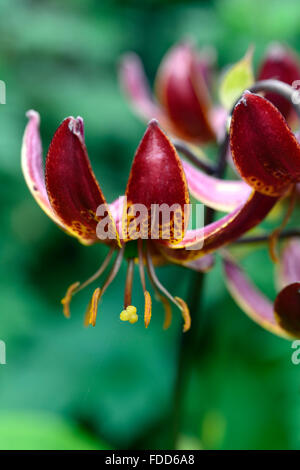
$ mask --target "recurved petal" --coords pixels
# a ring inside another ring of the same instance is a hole
[[[165,226],[164,222],[161,218],[161,214],[157,213],[157,225],[159,228],[158,238],[164,237],[167,230],[170,234],[168,240],[176,238],[182,239],[184,231],[185,214],[185,205],[189,203],[189,197],[187,183],[180,159],[174,147],[170,141],[160,128],[157,122],[153,120],[149,124],[147,129],[141,141],[134,158],[125,194],[127,198],[127,208],[137,207],[141,203],[146,211],[142,225],[147,222],[147,234],[153,238],[153,233],[149,232],[153,226],[152,222],[155,221],[154,207],[157,209],[162,206],[169,209],[174,208],[175,212],[170,212],[171,222]],[[181,221],[178,222],[177,214],[181,216]],[[127,229],[128,227],[129,217],[127,220]],[[152,216],[152,221],[148,218]],[[123,238],[127,238],[126,233]]]
[[[166,119],[163,111],[158,104],[154,101],[140,58],[134,53],[129,53],[124,55],[121,61],[119,72],[121,85],[130,101],[131,104],[137,113],[144,119],[148,121],[154,118],[163,123]]]
[[[177,264],[181,265],[189,269],[200,272],[206,272],[210,271],[213,267],[215,263],[215,256],[211,254],[204,255],[195,259],[189,260],[188,256],[185,255],[189,252],[182,250],[173,250],[164,246],[165,245],[157,244],[157,248],[165,260]]]
[[[212,176],[207,175],[203,172],[197,169],[187,162],[183,161],[182,163],[185,173],[190,193],[193,197],[207,206],[219,211],[228,212],[234,210],[250,196],[252,189],[248,184],[243,181],[235,180],[221,180]]]
[[[73,235],[78,238],[84,243],[88,244],[99,241],[96,232],[97,224],[106,217],[108,227],[107,242],[115,242],[118,238],[116,229],[107,204],[91,168],[83,138],[83,123],[81,118],[68,117],[64,120],[55,133],[49,148],[46,160],[46,187],[51,206],[57,216]],[[103,209],[100,216],[95,214],[100,205]]]
[[[252,283],[241,268],[231,259],[224,259],[224,266],[225,278],[228,289],[234,299],[243,311],[254,321],[267,330],[279,336],[286,338],[290,338],[290,334],[277,323],[275,316],[272,302],[259,290]]]
[[[29,120],[24,133],[22,146],[21,159],[22,168],[25,180],[33,196],[39,205],[54,222],[64,229],[65,228],[61,221],[54,212],[50,204],[46,189],[42,155],[42,147],[39,129],[40,121],[40,117],[38,112],[31,110],[25,115],[29,118]]]
[[[209,120],[209,115],[211,108],[211,104],[205,80],[199,68],[198,61],[198,57],[189,44],[185,43],[181,43],[170,50],[164,59],[159,69],[156,80],[156,91],[158,99],[171,121],[178,136],[187,140],[200,143],[211,141],[215,139],[215,135]]]
[[[277,201],[277,198],[264,195],[257,192],[253,191],[247,200],[236,209],[222,218],[212,223],[201,228],[187,231],[183,240],[173,246],[167,243],[163,250],[166,250],[170,259],[173,255],[172,251],[177,253],[174,254],[177,260],[181,256],[181,259],[186,261],[196,259],[199,257],[212,252],[232,242],[257,225],[266,217]]]
[[[246,91],[242,98],[236,106],[233,113],[230,132],[231,148],[234,162],[242,178],[251,186],[258,191],[266,195],[279,196],[285,192],[291,183],[299,181],[300,177],[300,146],[282,115],[274,105],[264,98]]]
[[[294,238],[287,241],[284,245],[280,258],[278,268],[278,275],[277,277],[279,288],[282,289],[288,285],[296,282],[300,282],[300,238]]]
[[[300,337],[300,282],[295,282],[285,287],[277,296],[274,304],[275,316],[277,321],[281,328],[287,331],[291,336],[296,337]]]
[[[276,79],[291,85],[296,80],[300,80],[300,67],[298,59],[292,51],[279,44],[273,44],[269,49],[260,67],[258,75],[258,80],[272,79]],[[292,110],[292,105],[286,98],[274,93],[266,93],[265,98],[272,102],[276,106],[286,119],[290,117]]]

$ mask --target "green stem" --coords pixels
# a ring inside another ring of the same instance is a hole
[[[175,391],[172,414],[173,424],[173,444],[175,450],[177,448],[178,438],[182,423],[183,403],[185,392],[189,377],[191,373],[195,355],[197,352],[201,333],[200,328],[200,309],[203,295],[205,280],[205,273],[192,272],[192,276],[189,289],[188,302],[192,318],[192,326],[190,330],[181,336],[181,341],[179,353],[179,357],[177,375],[175,385]],[[226,159],[229,141],[229,137],[227,133],[220,147],[218,162],[213,175],[219,178],[223,178],[225,172],[227,160]],[[212,208],[205,207],[205,225],[209,224],[213,221],[215,212]]]

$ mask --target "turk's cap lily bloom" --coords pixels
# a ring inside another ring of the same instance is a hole
[[[157,278],[154,268],[154,263],[168,260],[157,247],[165,227],[159,225],[158,239],[152,240],[132,240],[126,230],[132,221],[130,210],[136,204],[141,204],[149,210],[152,204],[172,206],[176,204],[184,211],[184,206],[189,204],[189,195],[184,172],[179,158],[173,146],[154,120],[150,123],[135,155],[125,194],[111,204],[107,203],[91,168],[84,141],[84,128],[82,118],[67,117],[58,128],[51,142],[47,155],[44,176],[39,126],[40,118],[36,111],[28,111],[29,120],[24,135],[22,151],[22,166],[25,179],[36,201],[52,220],[67,233],[86,245],[103,242],[110,246],[110,251],[98,271],[88,280],[81,284],[77,282],[71,285],[62,301],[65,315],[70,316],[69,304],[73,295],[98,278],[108,267],[115,251],[117,254],[107,278],[102,287],[95,289],[87,311],[86,323],[95,324],[98,304],[103,294],[118,272],[123,257],[127,257],[128,265],[123,309],[120,319],[134,324],[137,320],[136,310],[131,304],[131,299],[134,261],[138,259],[141,281],[145,298],[145,323],[147,327],[151,317],[151,298],[146,286],[144,268],[146,264],[150,280],[154,287],[158,296],[165,306],[166,316],[165,327],[170,323],[170,301],[179,307],[184,319],[184,331],[190,327],[190,318],[188,308],[183,300],[170,294]],[[211,268],[214,260],[212,256],[206,256],[200,260],[176,259],[177,263],[201,271],[205,271]],[[174,214],[170,224],[169,244],[175,245],[176,219]],[[104,221],[107,228],[104,238],[99,239],[97,228]],[[126,256],[126,246],[131,242],[131,254]],[[142,219],[141,225],[148,222]],[[179,240],[184,237],[181,233]],[[184,224],[179,226],[183,230]],[[98,212],[100,206],[102,211]]]
[[[234,299],[243,311],[264,328],[279,336],[289,339],[300,337],[300,243],[299,239],[291,239],[285,245],[280,260],[277,276],[277,283],[279,288],[279,292],[274,303],[268,298],[255,286],[235,260],[230,257],[224,258],[224,265],[225,279],[229,290]]]
[[[157,73],[155,83],[156,99],[152,94],[141,62],[138,56],[133,53],[127,54],[122,60],[120,70],[120,80],[126,94],[137,113],[145,120],[155,118],[159,120],[163,127],[175,136],[194,143],[207,143],[215,140],[219,130],[223,130],[227,114],[223,109],[213,107],[209,89],[210,82],[209,77],[209,59],[197,51],[188,42],[181,42],[170,49],[162,61]]]
[[[110,246],[109,254],[97,272],[87,281],[81,284],[76,282],[69,288],[63,302],[65,315],[70,316],[69,304],[73,295],[101,275],[107,268],[115,251],[117,255],[107,279],[101,288],[95,290],[87,312],[87,322],[95,324],[98,303],[103,294],[118,272],[124,255],[128,262],[124,307],[121,318],[135,323],[137,316],[130,308],[130,315],[126,309],[131,305],[131,293],[133,274],[133,263],[137,258],[145,299],[145,322],[148,327],[151,315],[151,304],[150,295],[146,288],[144,270],[146,264],[149,277],[165,306],[168,320],[170,318],[168,300],[176,304],[182,312],[185,322],[185,331],[190,326],[190,320],[187,306],[181,299],[172,296],[158,280],[154,268],[154,262],[173,262],[193,269],[205,271],[213,265],[213,259],[210,253],[234,240],[262,221],[278,199],[253,191],[245,202],[223,218],[204,227],[191,230],[186,230],[184,207],[189,203],[189,195],[184,170],[174,147],[155,121],[151,121],[135,155],[125,194],[111,204],[107,203],[92,171],[84,141],[83,119],[70,117],[65,119],[56,131],[49,148],[46,160],[46,171],[44,177],[39,126],[39,114],[31,110],[28,114],[29,121],[25,131],[22,152],[22,165],[25,179],[33,195],[38,203],[59,227],[86,245],[103,242]],[[179,223],[179,237],[176,213],[170,221],[169,236],[163,236],[166,227],[159,225],[158,237],[149,240],[148,223],[148,215],[141,221],[141,226],[147,225],[146,237],[141,236],[133,240],[129,229],[135,218],[130,209],[140,203],[148,209],[154,204],[159,205],[164,203],[168,206],[177,205],[184,214]],[[104,236],[99,238],[97,228],[104,222],[108,228]],[[127,255],[126,246],[134,241],[133,254]],[[105,208],[102,212],[98,212],[98,207]]]

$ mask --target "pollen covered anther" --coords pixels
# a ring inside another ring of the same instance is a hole
[[[149,326],[152,314],[152,302],[150,294],[148,291],[145,291],[144,294],[145,299],[144,318],[145,327],[148,328],[148,326]]]
[[[61,301],[61,302],[63,306],[63,313],[66,318],[70,318],[71,314],[70,313],[70,303],[72,299],[72,297],[79,286],[80,284],[80,282],[76,282],[69,286],[69,287],[64,297]]]
[[[182,316],[184,321],[183,332],[185,332],[189,330],[191,326],[191,318],[189,310],[187,305],[184,300],[178,297],[174,297],[182,313]]]
[[[127,321],[132,324],[136,323],[138,320],[137,310],[135,306],[129,305],[121,312],[120,316],[120,320],[123,321]]]
[[[85,326],[91,325],[94,326],[96,325],[96,320],[98,308],[99,301],[101,296],[101,290],[100,288],[96,288],[89,303],[86,313],[84,323]]]

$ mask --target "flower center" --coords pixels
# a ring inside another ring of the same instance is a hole
[[[150,294],[146,287],[145,271],[144,267],[146,264],[149,279],[155,291],[157,299],[162,302],[165,312],[164,328],[168,328],[171,323],[172,316],[170,302],[177,306],[181,311],[184,322],[183,332],[190,328],[191,322],[189,311],[185,302],[181,299],[177,297],[173,297],[157,278],[153,262],[150,243],[139,239],[139,241],[131,242],[119,249],[108,275],[102,287],[97,287],[94,291],[86,311],[84,323],[86,326],[90,325],[95,326],[96,322],[98,307],[100,301],[104,293],[115,278],[119,271],[123,258],[127,258],[127,269],[124,296],[124,308],[121,312],[119,320],[133,324],[138,321],[137,309],[132,304],[132,293],[134,270],[135,263],[138,263],[141,284],[144,294],[144,319],[145,327],[148,327],[151,319],[152,309],[152,302]],[[78,282],[72,284],[68,289],[65,296],[61,301],[63,308],[64,315],[68,318],[70,317],[70,303],[74,295],[100,277],[108,267],[113,256],[115,248],[111,248],[103,263],[94,275],[81,284]]]

